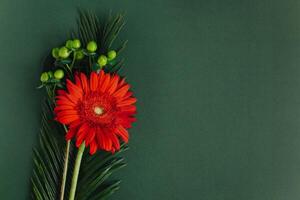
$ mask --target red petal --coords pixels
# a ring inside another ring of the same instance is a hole
[[[97,150],[97,146],[96,142],[92,142],[90,145],[90,150],[89,152],[92,156]]]
[[[90,76],[90,87],[91,91],[96,91],[97,90],[98,82],[98,77],[96,73],[94,72],[92,72]]]
[[[83,94],[82,93],[82,89],[76,85],[72,83],[69,79],[67,79],[67,83],[66,85],[69,92],[72,97],[76,98],[76,100],[81,99]]]
[[[123,87],[126,83],[125,80],[125,78],[122,78],[119,84],[119,88]]]
[[[69,124],[79,119],[80,118],[76,115],[70,115],[68,116],[57,116],[57,119],[60,123],[65,124]]]
[[[79,87],[80,87],[83,92],[82,87],[82,86],[80,78],[78,74],[76,74],[75,77],[75,84]]]
[[[121,126],[118,126],[117,129],[117,133],[116,131],[117,135],[119,135],[122,139],[126,144],[128,142],[129,136],[128,131]]]
[[[113,95],[113,96],[118,97],[123,97],[128,91],[130,87],[127,83],[126,85],[125,85],[121,88],[116,91]]]
[[[98,148],[103,149],[104,149],[103,146],[103,136],[104,132],[103,134],[102,129],[100,129],[100,128],[96,130],[96,136],[98,147]]]
[[[65,140],[70,140],[71,139],[75,136],[76,132],[76,129],[69,129],[65,137],[67,139]]]
[[[135,113],[136,111],[136,106],[134,105],[129,105],[127,106],[123,106],[119,108],[121,112],[130,112]]]
[[[77,133],[76,138],[77,136],[76,141],[76,146],[79,147],[85,139],[87,134],[89,131],[89,126],[85,123],[81,125],[78,130]]]
[[[55,113],[56,111],[67,110],[74,110],[74,106],[66,105],[60,105],[54,108]]]
[[[65,99],[60,99],[56,100],[56,104],[60,106],[62,105],[71,106],[76,106],[76,104],[67,98],[63,98]]]
[[[110,80],[110,75],[108,74],[106,74],[104,78],[103,84],[101,85],[100,90],[101,92],[105,92],[108,86],[109,86]]]
[[[61,89],[60,89],[58,90],[57,91],[57,95],[65,95],[66,93],[66,91]]]
[[[118,85],[119,80],[119,76],[117,75],[115,75],[111,80],[111,85],[108,90],[107,92],[110,94],[114,93]]]
[[[84,92],[87,93],[89,92],[89,87],[86,75],[84,73],[80,73],[80,77],[82,86]]]
[[[135,102],[136,104],[137,99],[135,98],[131,98],[127,99],[117,104],[118,107],[120,107],[134,104]]]
[[[105,75],[104,71],[102,69],[99,74],[98,81],[98,87],[100,88],[102,86]]]
[[[123,96],[123,100],[124,100],[132,96],[133,94],[133,92],[129,91],[126,93],[127,94]]]
[[[78,116],[78,114],[76,110],[61,110],[63,111],[59,111],[59,115],[64,116],[68,116],[73,115],[71,116],[75,115]]]
[[[74,128],[78,128],[79,124],[80,126],[82,122],[82,120],[78,119],[80,120],[77,120],[71,123],[69,126],[70,129]]]
[[[104,150],[109,151],[110,151],[112,146],[112,142],[109,137],[108,134],[110,133],[106,130],[104,129],[102,130],[103,132],[102,136],[103,142],[102,140],[103,148]]]
[[[113,144],[113,146],[115,150],[119,150],[120,148],[120,144],[118,139],[116,135],[114,134],[111,135],[111,140]]]
[[[87,135],[85,142],[86,142],[86,146],[87,146],[94,140],[95,134],[95,129],[91,128],[89,131],[89,133]]]
[[[124,117],[122,118],[118,118],[116,122],[121,125],[125,128],[130,128],[132,127],[132,123],[136,121],[136,118],[132,117]]]

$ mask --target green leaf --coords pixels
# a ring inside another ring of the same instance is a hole
[[[60,128],[56,122],[54,122],[53,117],[52,104],[46,99],[42,106],[41,131],[39,138],[39,145],[34,151],[33,157],[34,165],[32,178],[31,178],[33,189],[32,197],[39,200],[50,199],[57,199],[60,191],[60,184],[64,159],[64,155],[62,150],[65,148],[65,144],[61,141],[64,141],[64,137],[61,132]]]

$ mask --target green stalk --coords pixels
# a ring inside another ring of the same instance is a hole
[[[77,183],[80,167],[83,154],[85,147],[85,142],[83,142],[79,148],[78,150],[77,157],[76,157],[74,169],[73,174],[71,185],[70,193],[69,198],[69,200],[74,200],[76,191]]]
[[[64,199],[64,195],[66,182],[67,172],[68,168],[69,156],[70,144],[70,140],[68,140],[66,145],[65,156],[64,166],[63,173],[61,188],[60,196],[60,200],[63,200]],[[66,127],[67,126],[63,126],[66,132],[68,131]]]
[[[71,65],[71,70],[73,68],[75,63],[76,57],[76,51],[74,51],[73,54],[73,59]]]

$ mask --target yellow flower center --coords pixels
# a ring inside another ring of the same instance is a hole
[[[94,113],[97,115],[102,115],[104,112],[103,108],[98,106],[95,106],[94,109]]]

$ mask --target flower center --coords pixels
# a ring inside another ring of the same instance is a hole
[[[96,106],[94,108],[94,113],[97,115],[102,115],[104,113],[104,109],[102,107]]]

